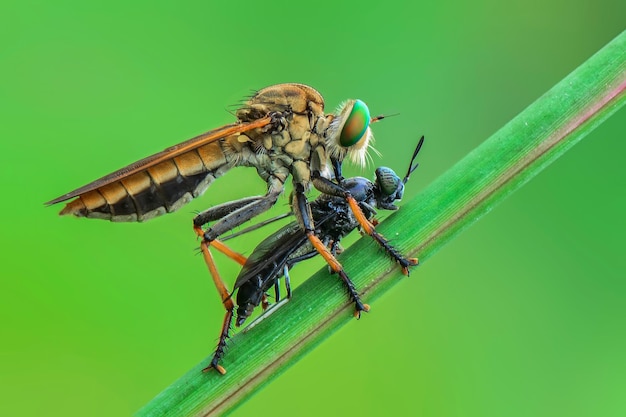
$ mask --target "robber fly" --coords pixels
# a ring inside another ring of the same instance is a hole
[[[213,246],[242,263],[246,260],[231,251],[219,242],[218,237],[269,209],[283,191],[285,181],[292,175],[294,187],[293,210],[300,226],[313,246],[329,263],[334,270],[340,270],[341,266],[315,233],[315,228],[308,201],[305,195],[311,184],[321,192],[345,198],[363,227],[369,230],[373,228],[350,193],[325,177],[330,162],[335,172],[339,172],[345,156],[363,164],[372,135],[369,125],[384,117],[371,118],[366,104],[359,100],[348,100],[333,114],[324,114],[324,99],[314,88],[301,84],[290,83],[271,86],[258,91],[236,112],[237,121],[198,136],[141,160],[48,202],[48,205],[70,200],[59,214],[119,221],[145,221],[162,214],[175,211],[204,192],[213,180],[235,166],[253,166],[268,185],[264,196],[254,196],[223,204],[216,210],[208,210],[197,215],[193,221],[195,233],[202,239],[200,247],[210,271],[217,272],[208,246]],[[214,273],[213,278],[225,304],[229,304],[229,293],[218,274]],[[209,228],[202,227],[215,220]]]
[[[307,238],[296,220],[286,225],[262,241],[253,251],[245,263],[236,280],[231,296],[237,291],[236,300],[237,304],[235,325],[239,328],[252,313],[255,308],[261,304],[266,308],[266,293],[274,286],[276,301],[280,300],[278,281],[281,276],[285,276],[287,298],[291,296],[288,271],[294,264],[315,256],[318,252]],[[370,221],[376,213],[375,208],[387,210],[398,210],[394,202],[402,198],[405,185],[410,175],[418,166],[415,160],[424,140],[422,136],[413,154],[405,177],[401,179],[394,171],[386,167],[376,168],[374,182],[362,177],[355,177],[347,179],[338,178],[337,182],[355,198],[365,217]],[[334,256],[338,252],[340,240],[360,225],[345,199],[331,194],[321,194],[318,198],[311,202],[310,206],[318,237]],[[227,371],[218,363],[223,356],[233,317],[233,308],[227,309],[217,347],[210,364],[205,370],[213,368],[223,374]],[[385,251],[408,275],[408,267],[417,264],[417,259],[406,259],[381,235],[374,230],[370,235]],[[369,311],[369,306],[362,302],[354,285],[342,269],[337,272],[355,306],[355,317],[360,317],[361,311]]]

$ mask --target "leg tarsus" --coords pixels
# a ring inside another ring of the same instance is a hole
[[[360,304],[360,306],[357,304],[355,304],[355,309],[354,316],[356,319],[360,319],[361,315],[361,312],[369,312],[370,308],[371,307],[367,304]]]
[[[205,261],[209,270],[226,311],[218,343],[211,363],[208,367],[203,369],[205,372],[214,367],[222,375],[226,373],[226,370],[218,363],[224,354],[226,346],[226,342],[229,337],[232,322],[234,307],[233,301],[218,271],[206,241],[201,241],[201,250],[205,259]]]
[[[401,267],[403,274],[409,276],[409,267],[418,265],[419,262],[417,258],[406,258],[397,250],[391,245],[387,239],[375,230],[371,229],[371,233],[368,233]]]
[[[214,369],[222,375],[225,375],[227,371],[226,370],[225,368],[220,365],[217,361],[218,360],[213,359],[210,365],[202,369],[202,372],[208,372],[212,369]]]
[[[408,276],[410,275],[409,266],[415,266],[419,265],[419,261],[418,258],[404,258],[406,259],[402,259],[407,262],[401,262],[402,272],[404,275]]]
[[[217,370],[220,374],[224,375],[226,373],[226,369],[219,364],[219,362],[223,356],[225,352],[226,344],[227,339],[230,337],[230,331],[232,323],[233,313],[232,309],[226,312],[223,323],[222,328],[217,346],[215,350],[214,354],[209,366],[203,369],[203,372],[206,372],[213,368]]]

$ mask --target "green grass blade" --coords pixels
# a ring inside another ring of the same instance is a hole
[[[394,245],[404,253],[419,257],[422,263],[459,232],[490,210],[497,203],[538,173],[621,107],[626,100],[626,31],[616,38],[448,171],[413,200],[409,202],[380,225],[379,230],[393,241]],[[165,390],[138,412],[138,416],[185,416],[217,414],[231,410],[341,326],[352,320],[353,306],[348,302],[339,280],[329,279],[327,271],[323,270],[314,275],[296,290],[292,300],[273,313],[270,319],[261,321],[251,332],[241,332],[232,338],[230,348],[223,362],[228,372],[224,377],[214,372],[202,373],[201,369],[209,363],[207,358]],[[367,237],[360,240],[342,255],[341,260],[367,302],[371,302],[397,282],[401,275],[397,267],[384,259],[376,245]],[[427,147],[437,146],[437,138],[430,138]],[[413,275],[419,275],[419,269],[414,269]],[[381,258],[380,262],[369,261]]]

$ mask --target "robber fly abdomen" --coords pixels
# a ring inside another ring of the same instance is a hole
[[[226,138],[202,146],[176,157],[164,161],[129,176],[86,192],[65,206],[60,214],[70,214],[81,217],[97,218],[115,221],[144,221],[169,212],[173,212],[203,193],[213,180],[222,174],[232,166],[232,156],[225,152]]]

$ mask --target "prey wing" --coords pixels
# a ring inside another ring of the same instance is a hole
[[[261,281],[271,280],[281,275],[284,267],[291,259],[292,255],[306,255],[302,253],[298,253],[309,241],[305,233],[297,222],[291,222],[280,229],[259,243],[248,258],[246,263],[242,268],[238,276],[234,285],[233,292],[240,287],[246,282],[255,277],[260,277]],[[315,218],[315,224],[317,228],[333,218],[334,213],[329,213],[321,218]],[[311,246],[311,251],[315,251]]]
[[[282,273],[283,268],[290,256],[308,241],[305,233],[297,222],[293,222],[286,225],[262,241],[253,251],[237,277],[233,291],[240,287],[246,282],[256,276],[260,276],[262,280],[269,280],[274,278]]]

